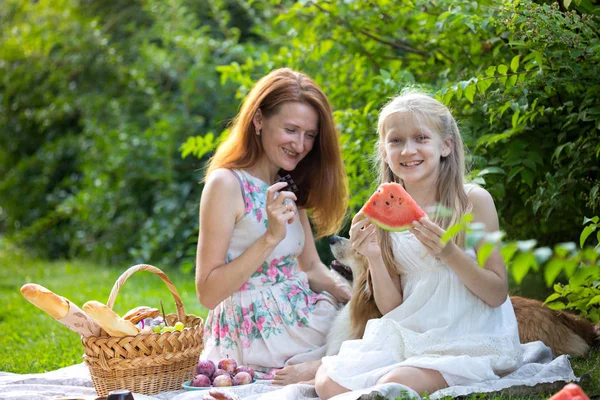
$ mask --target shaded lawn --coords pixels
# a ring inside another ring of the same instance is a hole
[[[0,371],[19,373],[34,373],[48,371],[82,362],[83,347],[79,335],[71,331],[25,299],[20,293],[19,288],[26,283],[37,283],[70,300],[80,307],[88,300],[97,300],[106,304],[113,285],[117,279],[130,265],[102,266],[83,261],[59,261],[53,262],[31,259],[15,249],[7,250],[6,246],[0,243],[0,295],[3,305],[0,309]],[[114,309],[120,316],[135,306],[146,305],[160,309],[160,299],[164,302],[165,314],[176,313],[174,300],[169,290],[159,277],[147,271],[141,271],[132,275],[121,288],[116,300]],[[174,269],[168,269],[155,265],[164,271],[173,282],[178,291],[187,314],[198,315],[205,319],[208,311],[198,303],[195,292],[194,277],[192,273],[186,274]]]
[[[4,306],[0,308],[0,371],[19,373],[35,373],[48,371],[82,362],[83,347],[78,336],[23,298],[18,290],[23,284],[31,282],[40,284],[65,297],[80,306],[89,300],[97,300],[106,303],[112,287],[117,279],[130,265],[103,266],[83,261],[57,261],[53,262],[33,259],[14,248],[8,249],[0,240],[0,296]],[[175,313],[175,308],[172,296],[160,278],[148,272],[137,272],[121,287],[114,309],[120,315],[139,304],[160,308],[160,299],[164,304],[166,313]],[[177,270],[158,267],[165,271],[179,292],[187,314],[195,314],[205,319],[208,311],[199,304],[196,298],[193,274],[185,274]],[[572,364],[577,376],[585,375],[581,385],[590,396],[600,394],[600,350],[595,350],[583,359],[572,359]],[[513,399],[517,400],[536,399],[541,397],[491,396],[475,395],[470,398]]]

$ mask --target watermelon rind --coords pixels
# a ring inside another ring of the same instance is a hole
[[[380,228],[385,230],[387,231],[396,232],[400,232],[408,230],[413,227],[411,226],[413,225],[407,225],[400,227],[392,227],[385,224],[377,220],[372,217],[369,217],[371,222],[373,223]]]

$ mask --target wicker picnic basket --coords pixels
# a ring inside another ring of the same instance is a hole
[[[112,309],[120,288],[131,275],[139,271],[148,271],[157,275],[164,281],[174,298],[178,314],[170,314],[166,316],[167,324],[172,326],[178,321],[183,321],[186,330],[162,333],[140,334],[135,336],[113,337],[102,331],[100,335],[81,338],[85,353],[83,358],[90,371],[94,386],[99,396],[106,396],[111,390],[124,389],[146,395],[156,394],[165,391],[181,389],[181,384],[192,378],[203,346],[203,319],[194,315],[186,315],[179,294],[170,279],[158,268],[145,264],[139,264],[131,267],[120,276],[113,286],[107,304]]]

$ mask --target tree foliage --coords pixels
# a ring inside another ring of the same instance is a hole
[[[83,256],[110,261],[148,261],[171,264],[192,263],[197,226],[197,209],[204,163],[227,130],[227,121],[235,115],[240,101],[258,78],[275,68],[286,66],[307,72],[324,88],[334,107],[351,188],[350,214],[357,210],[375,187],[371,157],[377,137],[375,130],[378,111],[393,96],[409,85],[433,94],[453,109],[469,151],[470,179],[486,187],[494,197],[507,239],[535,238],[542,247],[579,239],[581,217],[598,214],[600,130],[599,9],[589,0],[567,2],[432,0],[401,2],[391,0],[343,1],[210,0],[206,2],[145,0],[128,4],[81,0],[39,1],[7,0],[0,9],[0,175],[0,228],[36,249],[53,256]]]

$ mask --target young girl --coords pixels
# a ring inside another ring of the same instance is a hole
[[[498,219],[493,200],[487,191],[480,187],[464,184],[464,157],[462,141],[455,121],[446,107],[434,99],[423,94],[409,93],[396,98],[383,108],[378,121],[379,140],[380,182],[396,182],[402,184],[415,201],[426,211],[438,203],[454,211],[450,218],[422,218],[408,231],[392,233],[380,230],[359,212],[355,217],[350,230],[350,238],[354,249],[368,258],[375,302],[383,315],[382,319],[369,321],[363,339],[344,342],[338,355],[324,358],[316,377],[316,391],[323,400],[341,393],[390,382],[400,383],[417,391],[430,393],[449,386],[494,380],[516,369],[523,359],[514,311],[509,299],[506,268],[499,253],[496,249],[487,260],[483,269],[475,260],[477,249],[464,249],[464,234],[444,245],[441,240],[446,229],[470,211],[476,222],[484,223],[487,231],[498,231]]]
[[[215,362],[228,357],[255,369],[259,378],[273,378],[278,385],[313,379],[322,357],[327,333],[337,310],[338,302],[348,301],[350,294],[349,287],[333,277],[319,260],[306,210],[311,210],[311,219],[318,237],[336,232],[345,214],[347,197],[346,183],[337,134],[330,105],[322,90],[307,75],[288,69],[278,69],[262,78],[249,93],[232,126],[230,136],[219,147],[210,162],[200,205],[200,219],[196,274],[196,288],[199,301],[210,310],[205,326],[203,359],[209,359]],[[276,181],[289,173],[295,185]],[[270,374],[272,369],[279,369],[275,375]]]

